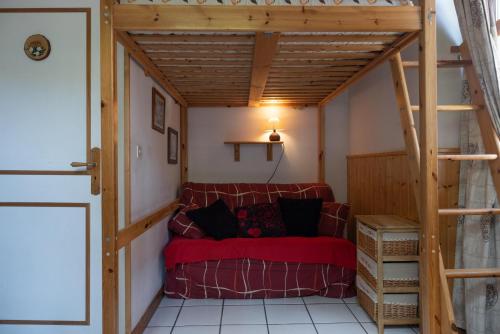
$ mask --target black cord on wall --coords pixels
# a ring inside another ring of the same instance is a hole
[[[278,161],[274,170],[272,174],[267,181],[266,184],[269,184],[271,180],[272,180],[276,173],[283,157],[284,155],[285,150],[285,146],[283,142],[282,144],[282,151]]]

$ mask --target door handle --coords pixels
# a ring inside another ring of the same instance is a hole
[[[86,167],[90,169],[90,168],[94,168],[98,165],[94,162],[72,162],[70,165],[73,167]]]
[[[87,173],[91,176],[91,192],[94,196],[100,194],[101,171],[100,170],[100,148],[92,148],[90,154],[90,160],[92,161],[86,162],[72,162],[70,165],[73,167],[86,167],[88,171]]]

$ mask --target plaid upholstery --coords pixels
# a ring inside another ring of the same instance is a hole
[[[236,183],[220,184],[198,183],[189,182],[184,184],[180,201],[181,206],[187,205],[191,203],[195,203],[201,207],[205,207],[211,204],[221,197],[233,212],[236,207],[246,206],[259,203],[275,203],[278,197],[295,198],[323,198],[323,201],[334,202],[335,200],[333,193],[329,185],[320,183],[296,184],[254,184]]]
[[[342,238],[345,226],[347,224],[350,207],[350,205],[341,203],[329,202],[323,202],[323,206],[321,212],[320,220],[318,228],[318,235],[323,236],[332,236]]]
[[[175,233],[182,236],[193,239],[198,239],[204,237],[205,233],[186,215],[186,212],[192,210],[197,209],[200,207],[194,203],[190,203],[189,205],[183,206],[179,212],[170,220],[168,224],[168,228]]]
[[[347,298],[355,295],[355,270],[323,264],[315,264],[275,262],[247,259],[235,259],[233,260],[205,261],[178,265],[175,270],[167,273],[167,278],[164,289],[165,294],[172,298],[226,298],[241,299],[264,298],[278,298],[316,295],[320,295],[335,298]]]

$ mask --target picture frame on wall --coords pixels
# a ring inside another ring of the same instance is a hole
[[[158,90],[153,87],[152,90],[152,128],[157,131],[163,134],[165,133],[165,112],[166,102],[165,98]]]
[[[178,131],[177,131],[172,128],[168,127],[168,163],[171,164],[177,164],[178,160]]]

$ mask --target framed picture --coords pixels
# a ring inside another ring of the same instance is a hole
[[[168,163],[171,164],[177,164],[178,160],[178,131],[175,130],[169,127],[168,130]]]
[[[165,97],[157,90],[153,86],[152,91],[152,128],[157,131],[163,134],[165,133]]]

